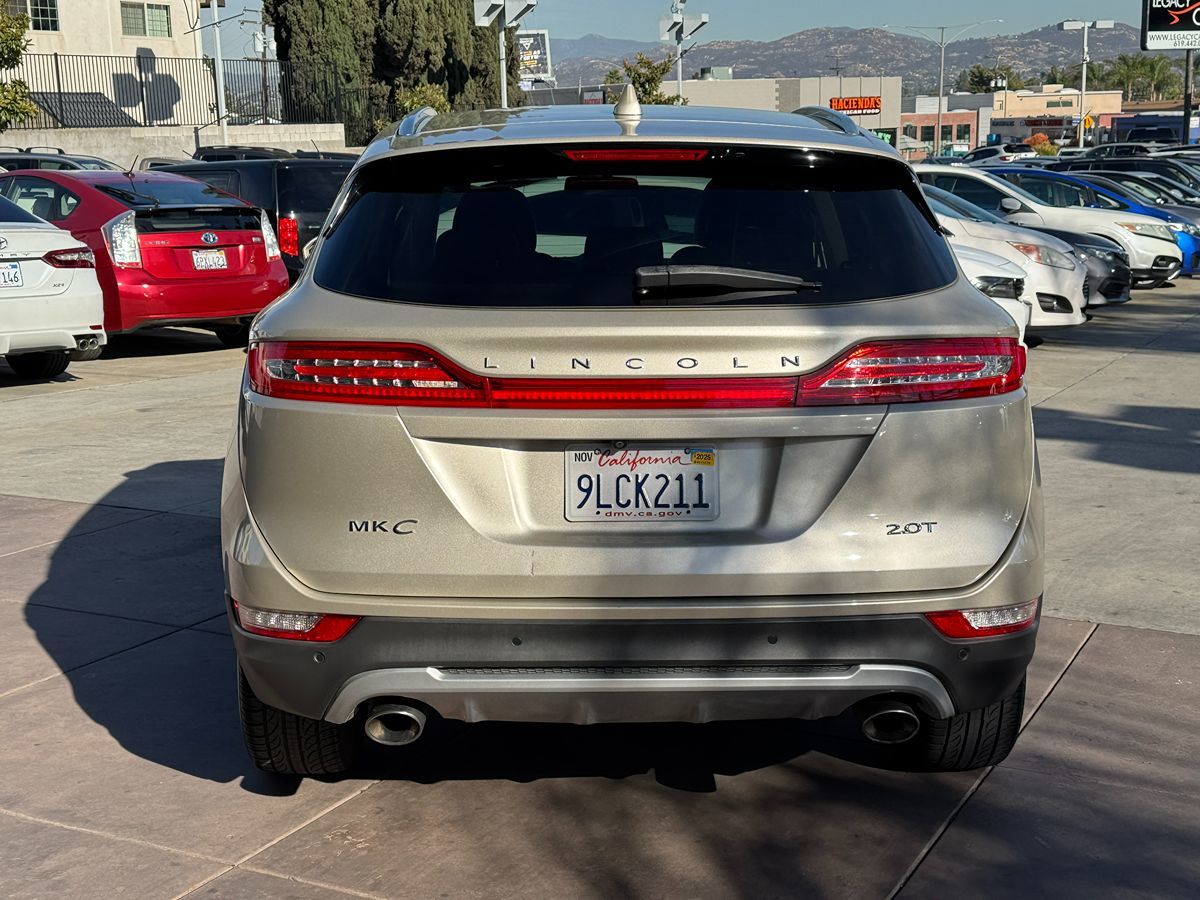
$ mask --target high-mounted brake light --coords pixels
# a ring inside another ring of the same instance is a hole
[[[701,148],[599,148],[595,149],[570,149],[563,151],[566,157],[575,162],[692,162],[702,160],[708,156],[709,150]]]
[[[72,248],[48,251],[43,257],[43,261],[54,268],[95,268],[94,254],[90,249],[82,248]]]
[[[286,399],[402,406],[568,409],[624,409],[781,408],[812,405],[883,404],[989,396],[1015,390],[1020,386],[1025,362],[1022,346],[1014,339],[966,338],[872,343],[855,347],[834,363],[809,376],[657,378],[487,378],[466,371],[428,348],[417,345],[325,342],[265,342],[252,344],[248,353],[251,386],[259,394]]]
[[[285,254],[292,256],[300,255],[298,220],[294,217],[281,216],[278,220],[278,248]]]
[[[361,616],[289,612],[260,609],[244,606],[233,600],[233,606],[240,626],[246,631],[261,636],[310,642],[332,642],[341,639],[360,621]]]
[[[100,228],[114,266],[121,268],[141,268],[140,246],[136,225],[136,215],[134,211],[128,211],[115,217]]]
[[[943,636],[958,639],[989,637],[1017,632],[1031,627],[1036,620],[1040,598],[1023,603],[1004,607],[971,609],[926,613],[925,617]]]
[[[281,240],[277,240],[266,213],[261,211],[260,216],[261,229],[267,260],[274,261],[281,258]],[[280,218],[281,234],[283,222],[288,220]],[[298,239],[298,235],[293,238],[293,243]]]
[[[813,375],[801,378],[797,400],[799,406],[900,403],[971,398],[1005,393],[1019,388],[1025,369],[1025,348],[1014,338],[955,338],[910,341],[876,342],[859,345],[833,364]]]

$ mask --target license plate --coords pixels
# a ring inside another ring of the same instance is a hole
[[[19,287],[23,286],[23,276],[19,262],[7,262],[5,263],[0,263],[0,287]]]
[[[644,445],[619,447],[600,444],[572,444],[565,450],[565,518],[571,522],[670,521],[712,521],[719,516],[718,471],[718,454],[715,448],[703,445],[649,446]]]
[[[192,256],[194,269],[200,270],[227,269],[227,261],[224,249],[212,249],[210,250],[192,250]]]

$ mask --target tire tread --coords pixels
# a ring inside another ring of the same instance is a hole
[[[350,727],[292,714],[264,703],[253,692],[243,673],[239,670],[239,706],[246,749],[258,768],[277,774],[310,775],[331,775],[346,772],[353,766],[357,747]]]

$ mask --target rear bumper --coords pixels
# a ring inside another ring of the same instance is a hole
[[[137,270],[123,270],[118,273],[117,300],[116,321],[105,321],[109,332],[127,332],[163,324],[178,324],[235,319],[253,316],[287,290],[290,284],[282,262],[274,262],[264,275],[234,277],[203,282],[156,280]]]
[[[749,621],[578,621],[562,622],[431,620],[367,617],[339,642],[320,645],[261,637],[244,632],[231,620],[238,659],[253,690],[266,703],[307,717],[348,722],[363,703],[376,698],[402,698],[423,702],[447,718],[469,721],[494,720],[589,723],[821,717],[840,713],[858,701],[883,694],[904,695],[936,718],[984,706],[1013,693],[1035,650],[1036,629],[990,639],[966,641],[945,639],[920,615],[897,615]]]
[[[90,290],[80,284],[83,275],[70,290],[48,297],[6,297],[0,305],[0,355],[51,350],[69,350],[78,347],[77,337],[97,337],[102,345],[107,339],[104,330],[99,327],[104,319],[102,295],[91,270],[80,270],[92,283]]]

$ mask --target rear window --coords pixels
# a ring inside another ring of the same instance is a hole
[[[126,182],[110,183],[93,183],[94,187],[132,209],[148,209],[160,206],[243,206],[244,202],[202,182],[189,179],[170,180],[148,179],[139,179],[135,176]]]
[[[383,160],[360,169],[345,207],[329,229],[313,275],[318,284],[334,291],[386,300],[466,306],[637,306],[633,282],[638,269],[668,265],[734,267],[817,282],[819,288],[796,292],[722,292],[720,303],[833,303],[912,294],[944,286],[957,276],[949,247],[917,205],[922,203],[908,168],[897,160],[824,152],[714,146],[693,161],[571,160],[558,148],[468,149]]]
[[[304,166],[292,167],[280,166],[277,173],[278,185],[278,205],[281,214],[285,215],[291,212],[302,212],[327,213],[332,206],[337,194],[351,169],[351,163],[343,165],[325,166]]]
[[[39,223],[43,221],[36,216],[25,210],[6,198],[0,196],[0,222],[7,223]]]

